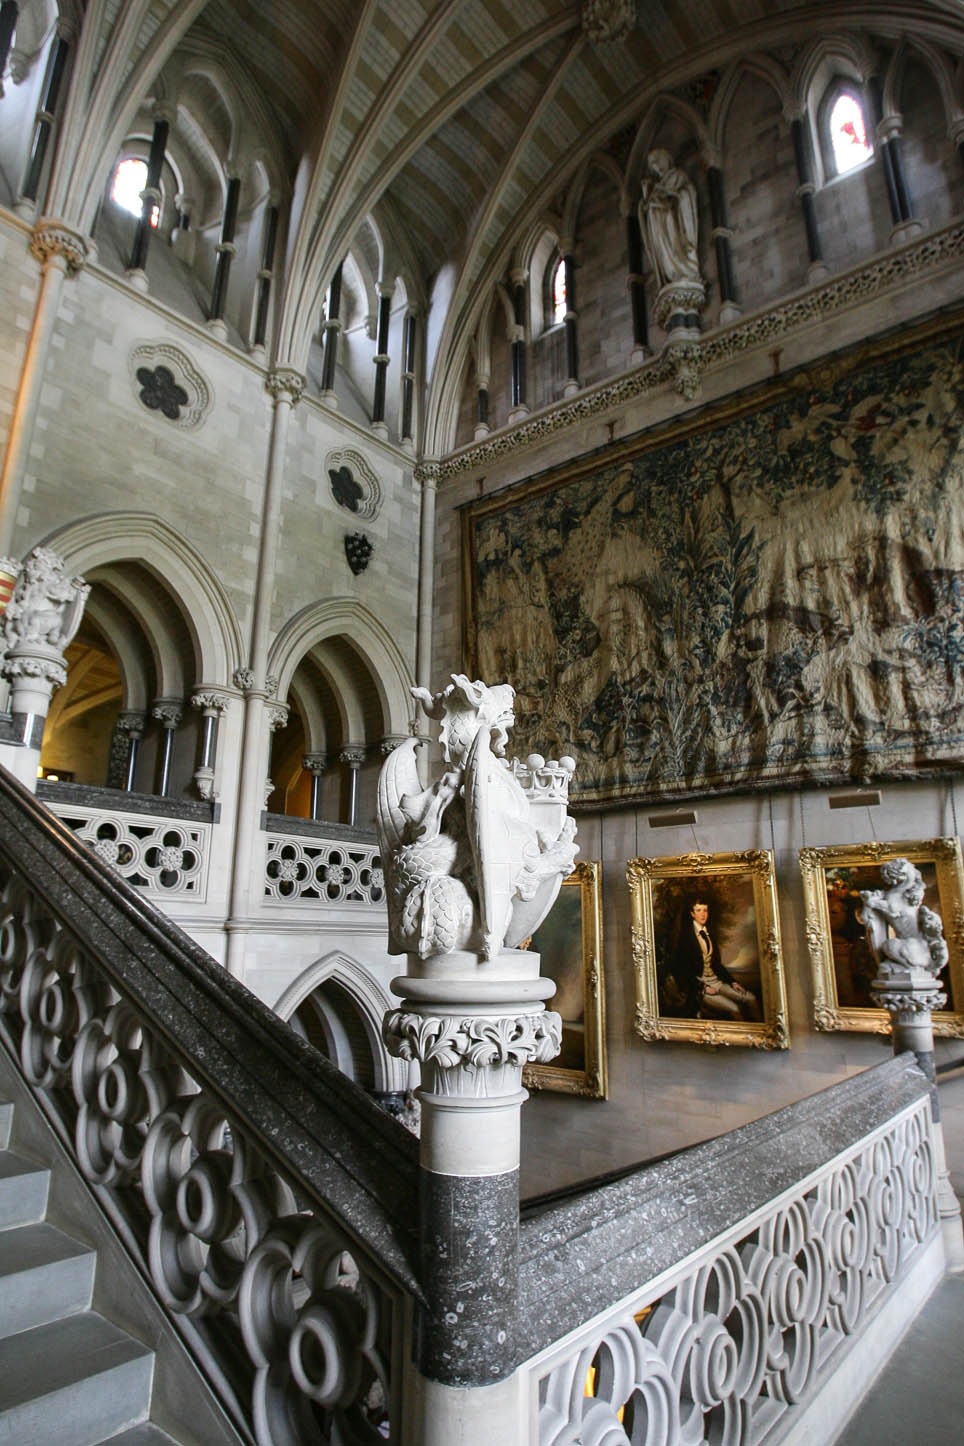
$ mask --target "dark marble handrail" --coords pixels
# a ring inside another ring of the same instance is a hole
[[[52,804],[67,804],[78,807],[139,814],[163,819],[170,818],[210,823],[217,822],[217,805],[199,800],[181,799],[66,781],[39,780],[37,786],[37,797]]]
[[[377,835],[374,829],[351,826],[324,820],[313,820],[295,816],[273,814],[265,812],[262,816],[262,828],[269,833],[299,836],[325,841],[336,841],[368,846],[377,844]]]
[[[534,1209],[521,1223],[519,1299],[531,1307],[521,1311],[518,1359],[525,1360],[672,1267],[816,1171],[928,1093],[930,1085],[909,1052],[728,1133],[561,1202]]]
[[[291,1031],[278,1017],[86,847],[6,770],[0,767],[0,852],[171,1048],[186,1063],[192,1076],[209,1089],[256,1139],[260,1150],[306,1198],[322,1202],[377,1264],[404,1289],[421,1299],[412,1263],[417,1259],[417,1141],[357,1086]]]

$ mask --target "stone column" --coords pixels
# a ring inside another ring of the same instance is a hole
[[[32,215],[37,199],[69,53],[69,43],[64,34],[58,31],[49,63],[40,107],[37,113],[30,155],[18,198],[16,209],[20,215]]]
[[[329,288],[328,305],[324,326],[324,350],[321,391],[320,395],[327,404],[333,407],[338,406],[334,387],[339,336],[341,331],[340,310],[340,303],[343,267],[340,263],[333,274]]]
[[[23,746],[16,756],[18,778],[30,787],[34,787],[51,693],[66,682],[64,651],[76,633],[90,589],[81,577],[68,577],[63,559],[50,549],[37,547],[28,555],[18,573],[13,592],[0,621],[0,652],[4,653],[0,671],[11,687],[10,708],[15,732]]]
[[[633,330],[633,347],[630,360],[632,365],[640,365],[650,353],[645,283],[643,272],[643,247],[641,231],[637,213],[633,209],[626,216],[628,267],[627,285],[629,289]]]
[[[206,690],[195,694],[191,698],[191,705],[202,712],[202,730],[198,768],[194,772],[194,780],[197,791],[202,800],[212,803],[217,797],[215,782],[218,726],[220,716],[228,707],[230,700],[229,695],[213,690]]]
[[[228,934],[227,968],[240,977],[244,950],[243,933],[251,905],[253,889],[257,898],[260,882],[252,878],[255,844],[260,832],[266,770],[267,736],[265,709],[269,691],[267,679],[268,633],[278,545],[281,496],[290,413],[304,392],[305,376],[287,367],[270,372],[265,384],[273,405],[264,494],[250,646],[250,666],[236,671],[233,682],[245,696],[245,705],[229,917],[225,926]]]
[[[514,320],[509,329],[509,339],[511,351],[511,405],[508,418],[510,424],[520,420],[528,414],[527,394],[525,309],[526,301],[526,272],[518,268],[511,273],[511,291]]]
[[[815,191],[812,162],[803,117],[795,116],[790,120],[791,134],[798,180],[797,195],[800,201],[807,241],[809,262],[807,280],[809,284],[815,284],[829,276],[829,269],[824,261],[814,199]]]
[[[402,399],[401,418],[401,445],[407,451],[414,451],[414,398],[416,374],[416,358],[417,318],[413,312],[408,312],[405,317],[403,343]]]
[[[217,257],[208,324],[208,329],[222,340],[227,337],[227,329],[223,320],[231,262],[236,250],[234,243],[240,192],[240,179],[232,176],[228,181],[221,235],[217,248]]]
[[[146,729],[147,717],[143,711],[127,710],[120,713],[115,724],[112,738],[106,786],[132,792],[140,742]]]
[[[252,344],[252,353],[263,357],[266,342],[271,292],[274,269],[274,258],[277,241],[279,210],[277,204],[270,204],[266,212],[261,266],[258,272],[258,290],[254,332]]]
[[[901,145],[902,121],[900,115],[882,115],[882,94],[879,78],[873,75],[868,82],[867,91],[870,102],[888,197],[893,225],[891,240],[893,244],[899,245],[920,233],[923,224],[913,216],[913,207],[904,170]]]
[[[376,342],[376,353],[374,359],[375,371],[372,414],[372,429],[378,436],[388,437],[388,430],[384,420],[387,371],[390,359],[388,349],[393,287],[380,282],[377,286],[378,304]]]
[[[86,256],[86,244],[81,237],[56,221],[43,219],[35,227],[31,242],[31,252],[42,265],[41,283],[19,383],[0,481],[0,554],[10,550],[24,477],[34,430],[51,338],[57,318],[60,297],[65,279],[79,270]]]
[[[322,793],[323,777],[327,761],[327,755],[321,751],[304,755],[302,759],[302,768],[311,774],[311,795],[309,816],[314,821],[320,820],[323,816],[322,809]]]
[[[721,299],[720,322],[725,325],[737,319],[742,313],[738,300],[733,269],[731,241],[733,233],[729,225],[723,174],[720,166],[715,160],[707,166],[707,178],[710,202],[712,227],[711,234],[716,253],[717,273]]]
[[[274,790],[274,785],[271,773],[271,753],[273,745],[270,735],[284,727],[287,723],[289,715],[288,706],[274,702],[266,705],[265,716],[269,733],[268,765],[264,781],[264,808],[266,809],[271,794]]]
[[[162,725],[163,735],[157,773],[156,796],[169,797],[173,761],[174,735],[183,720],[183,705],[180,699],[158,699],[151,709],[151,717]]]
[[[357,816],[358,772],[365,759],[365,745],[353,744],[349,743],[341,752],[338,760],[349,769],[349,792],[347,825],[353,828],[356,824]]]
[[[126,277],[136,289],[144,292],[148,290],[146,267],[150,238],[152,231],[151,219],[154,206],[160,206],[162,198],[160,183],[170,125],[168,118],[162,112],[158,112],[155,119],[147,169],[146,185],[141,193],[142,211],[137,223],[130,261]]]
[[[489,420],[489,373],[477,373],[477,418],[474,430],[474,440],[480,440],[489,434],[490,429]]]

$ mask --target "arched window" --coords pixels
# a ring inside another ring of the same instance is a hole
[[[821,138],[825,173],[828,178],[846,174],[871,158],[873,150],[869,137],[864,106],[854,86],[838,82],[827,93],[822,108]]]
[[[562,324],[565,319],[567,307],[566,282],[566,271],[564,258],[560,257],[553,271],[551,295],[552,317],[551,323],[553,326]]]
[[[116,168],[111,190],[111,197],[120,207],[140,219],[142,212],[142,204],[141,193],[147,185],[148,168],[145,162],[136,158],[128,158],[121,161]],[[151,214],[150,223],[153,228],[158,225],[160,210],[159,205],[153,204]]]

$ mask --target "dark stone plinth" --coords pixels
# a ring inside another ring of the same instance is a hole
[[[349,826],[337,823],[269,813],[262,813],[262,827],[267,833],[288,834],[325,841],[335,840],[367,846],[378,843],[375,830]]]
[[[170,798],[165,796],[137,793],[121,789],[103,787],[71,782],[41,780],[37,787],[37,797],[52,804],[64,804],[166,818],[173,818],[208,823],[217,823],[219,814],[219,806],[210,802]]]

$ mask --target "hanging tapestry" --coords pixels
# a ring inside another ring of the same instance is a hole
[[[517,692],[517,753],[572,754],[578,765],[573,793],[577,802],[683,797],[720,789],[914,776],[934,766],[961,766],[964,747],[964,338],[931,335],[799,374],[719,417],[612,448],[522,487],[468,506],[464,514],[467,650],[473,673],[491,681],[511,681]]]

